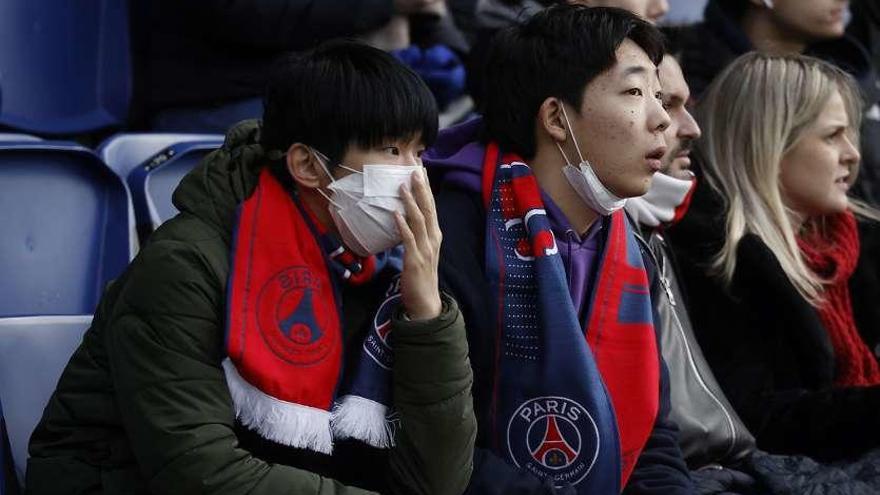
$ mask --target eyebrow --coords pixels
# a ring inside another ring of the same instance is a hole
[[[647,67],[643,66],[630,66],[625,68],[622,75],[623,77],[627,77],[631,75],[642,74],[646,74],[650,71]]]
[[[850,127],[848,123],[832,123],[834,124],[829,124],[823,127],[823,128],[826,132],[831,131],[847,130]]]

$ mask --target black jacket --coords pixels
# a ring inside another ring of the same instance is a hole
[[[668,233],[679,262],[680,274],[689,299],[689,308],[699,343],[725,393],[757,440],[758,447],[771,453],[804,454],[823,460],[843,459],[880,445],[880,388],[838,388],[833,386],[835,359],[830,340],[814,308],[795,290],[769,248],[754,235],[746,235],[739,244],[734,279],[729,291],[717,277],[707,275],[710,261],[721,245],[724,233],[724,207],[719,196],[705,182],[697,188],[688,215]],[[872,350],[878,342],[880,286],[877,275],[876,225],[860,225],[863,247],[856,273],[850,281],[856,323]]]
[[[717,0],[709,0],[702,23],[682,28],[671,29],[668,33],[673,40],[673,47],[681,52],[681,65],[693,97],[699,99],[717,75],[739,56],[755,48],[742,30],[734,14],[725,10]],[[855,195],[875,205],[880,204],[880,114],[870,110],[880,101],[880,88],[877,73],[880,68],[873,65],[866,49],[855,38],[847,36],[839,39],[818,43],[809,47],[806,53],[834,64],[851,74],[857,81],[861,89],[866,111],[861,130],[862,165],[859,178],[854,188]]]

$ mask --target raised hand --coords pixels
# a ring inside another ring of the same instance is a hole
[[[439,316],[442,306],[439,289],[438,265],[442,236],[437,219],[436,208],[424,168],[411,175],[410,187],[402,186],[401,190],[406,216],[396,212],[397,224],[405,251],[403,272],[401,276],[401,296],[404,307],[410,318],[415,320],[428,319]]]

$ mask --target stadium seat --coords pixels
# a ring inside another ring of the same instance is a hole
[[[107,139],[96,149],[99,155],[121,178],[126,179],[134,168],[170,146],[176,144],[194,142],[216,142],[219,147],[223,142],[225,136],[218,134],[184,134],[162,133],[120,133]]]
[[[89,314],[93,312],[104,286],[124,270],[133,253],[132,239],[134,235],[129,193],[126,186],[92,151],[73,143],[44,141],[0,143],[0,244],[0,316]]]
[[[26,134],[12,133],[0,133],[0,142],[4,143],[15,142],[34,142],[42,140],[38,137]]]
[[[54,135],[73,135],[121,125],[127,120],[131,91],[131,69],[127,0],[94,0],[86,2],[60,2],[53,0],[3,0],[0,4],[0,86],[3,98],[0,114],[0,125],[25,132]]]
[[[30,436],[41,418],[45,407],[55,388],[62,372],[90,324],[92,317],[88,315],[68,316],[36,316],[12,318],[0,318],[0,399],[7,428],[12,459],[19,482],[23,483],[28,453],[27,449]]]
[[[134,203],[138,229],[141,233],[142,239],[164,222],[178,213],[171,200],[174,191],[181,179],[199,163],[205,156],[219,147],[221,143],[216,141],[196,141],[198,142],[178,143],[170,146],[133,169],[128,177],[128,183],[131,190]]]

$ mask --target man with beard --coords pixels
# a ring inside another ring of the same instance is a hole
[[[686,107],[691,94],[675,56],[666,54],[658,68],[663,94],[663,104],[672,121],[663,133],[669,150],[662,159],[661,169],[654,176],[651,188],[644,196],[628,200],[626,210],[638,225],[649,251],[654,257],[665,292],[657,300],[659,321],[655,324],[660,337],[662,353],[669,369],[672,417],[680,429],[679,445],[701,493],[752,493],[755,482],[749,475],[730,468],[737,467],[755,451],[755,441],[725,397],[701,351],[695,337],[678,277],[674,256],[665,239],[665,229],[682,218],[686,212],[696,181],[692,172],[690,155],[694,142],[701,134],[699,126]]]

